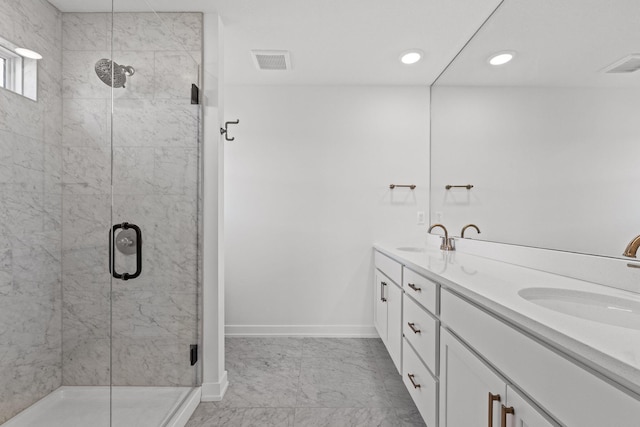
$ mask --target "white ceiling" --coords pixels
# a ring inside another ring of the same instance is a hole
[[[438,82],[437,85],[559,86],[602,87],[640,87],[640,71],[626,74],[604,74],[601,69],[632,53],[640,53],[640,0],[617,0],[613,1],[591,0],[507,0],[482,28]],[[503,50],[513,50],[517,52],[513,61],[503,66],[493,67],[486,63],[492,53]]]
[[[115,11],[195,11],[219,13],[224,23],[225,57],[225,82],[229,84],[352,85],[430,85],[449,62],[495,8],[502,0],[114,0]],[[291,52],[292,70],[287,72],[257,71],[250,56],[250,49],[287,50]],[[49,0],[63,12],[111,11],[111,0]],[[402,51],[417,47],[426,53],[425,58],[418,64],[407,66],[400,63],[399,58]]]

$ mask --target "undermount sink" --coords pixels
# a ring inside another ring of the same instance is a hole
[[[530,302],[551,310],[577,317],[601,323],[633,329],[640,330],[640,302],[606,295],[574,290],[547,288],[525,288],[518,292],[521,297]]]
[[[400,251],[411,252],[415,252],[417,253],[422,252],[426,252],[426,250],[425,248],[417,247],[397,247],[399,248],[395,248]]]

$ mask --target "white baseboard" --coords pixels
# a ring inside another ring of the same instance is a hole
[[[201,387],[202,389],[201,397],[201,401],[204,402],[221,401],[229,385],[227,375],[227,371],[225,371],[221,378],[220,382],[214,383],[203,383]]]
[[[338,337],[377,338],[378,334],[373,325],[225,325],[225,336],[243,336],[247,337],[254,336],[311,337]]]

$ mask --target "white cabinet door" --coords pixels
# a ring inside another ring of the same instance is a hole
[[[401,353],[402,343],[402,289],[392,283],[386,286],[387,306],[387,349],[399,373],[402,373],[401,365],[402,357]]]
[[[500,427],[500,414],[501,404],[505,400],[506,384],[479,359],[447,331],[441,327],[440,404],[440,427]]]
[[[374,323],[380,337],[385,344],[387,343],[387,289],[390,282],[383,274],[376,270],[374,276],[375,283],[374,294],[375,304]]]
[[[506,398],[507,402],[505,406],[501,409],[501,417],[505,417],[506,422],[504,427],[555,427],[555,425],[549,421],[532,405],[530,404],[511,387],[507,386]],[[506,413],[502,414],[502,410]]]

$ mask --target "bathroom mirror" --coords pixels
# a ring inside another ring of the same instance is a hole
[[[595,0],[505,0],[432,86],[431,151],[431,222],[443,222],[455,236],[465,224],[476,223],[482,234],[469,229],[464,237],[499,242],[622,258],[622,253],[631,239],[640,233],[640,200],[638,164],[640,157],[640,3],[636,0],[617,0],[610,2]],[[490,58],[503,52],[513,55],[512,61],[501,65],[490,65]],[[469,184],[474,188],[445,186]]]

